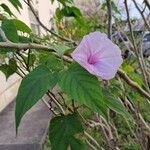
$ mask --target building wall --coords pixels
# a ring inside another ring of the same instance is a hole
[[[12,75],[6,82],[6,80],[5,76],[1,71],[0,74],[0,111],[2,111],[16,96],[21,79],[17,74]],[[51,6],[50,0],[39,0],[39,3],[36,3],[36,0],[33,0],[34,4],[33,5],[37,10],[38,11],[40,20],[44,23],[43,24],[49,28],[51,28],[50,22],[50,18],[52,18],[54,14],[55,10],[57,6],[57,3],[55,3],[52,5]],[[16,9],[9,3],[8,4],[8,0],[0,0],[0,4],[3,3],[7,4],[11,10],[19,20],[21,20],[27,24],[27,25],[31,27],[32,20],[36,20],[33,18],[32,19],[29,13],[29,9],[27,5],[22,1],[22,5],[23,9],[20,10],[20,13],[18,13]],[[41,34],[45,34],[45,32],[41,27],[40,30]]]
[[[52,5],[50,1],[51,0],[33,0],[33,4],[34,8],[38,11],[39,17],[39,18],[44,25],[49,28],[51,28],[50,19],[53,18],[55,11],[58,6],[58,3],[56,2],[55,1]],[[27,24],[27,25],[31,27],[31,20],[29,14],[29,9],[27,5],[26,5],[24,1],[21,2],[23,9],[20,10],[20,14],[8,1],[9,0],[0,0],[0,4],[3,3],[7,4],[11,10],[19,20],[21,20]],[[45,32],[40,26],[41,33],[44,34],[45,34]]]
[[[16,96],[18,89],[21,79],[17,74],[12,75],[6,82],[6,80],[5,76],[1,71],[0,73],[0,111],[2,111]]]

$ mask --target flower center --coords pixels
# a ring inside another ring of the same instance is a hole
[[[94,56],[90,55],[87,61],[88,61],[89,64],[95,64],[97,62],[96,57],[97,56]]]

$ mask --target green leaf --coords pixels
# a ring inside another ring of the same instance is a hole
[[[17,19],[14,19],[12,20],[14,24],[15,25],[17,30],[27,33],[31,34],[29,33],[31,33],[31,29],[23,22],[22,21]]]
[[[52,4],[53,4],[55,0],[50,0]]]
[[[14,52],[15,50],[14,49],[6,48],[0,48],[0,54],[5,54],[10,52]]]
[[[115,13],[120,14],[120,12],[117,6],[114,1],[111,1],[112,11],[113,9]]]
[[[63,14],[61,12],[60,8],[57,8],[55,13],[58,20],[59,21],[63,18]]]
[[[3,4],[0,5],[3,9],[3,10],[9,14],[10,16],[14,16],[14,15],[11,11],[8,6],[3,3]]]
[[[125,117],[127,118],[125,119],[131,119],[132,118],[128,111],[126,109],[118,99],[117,97],[116,97],[106,89],[103,89],[103,98],[106,104],[109,108],[122,115]]]
[[[67,150],[70,145],[71,149],[72,150],[85,150],[85,147],[82,141],[75,137],[78,133],[79,134],[83,133],[84,130],[80,121],[77,114],[70,114],[66,116],[61,116],[53,118],[50,123],[49,132],[49,137],[51,144],[51,150]]]
[[[19,42],[24,43],[30,43],[31,41],[31,39],[25,36],[19,36]]]
[[[61,11],[62,14],[67,17],[74,17],[75,15],[72,10],[72,7],[68,6],[66,6],[62,8]]]
[[[12,20],[4,19],[2,22],[2,23],[1,27],[5,34],[7,38],[11,41],[16,43],[19,42],[19,38],[17,32],[17,30]]]
[[[29,67],[32,67],[34,64],[36,60],[36,55],[33,53],[31,53],[30,56],[25,56],[23,56],[25,63],[29,65]],[[29,63],[28,61],[28,57],[29,57]]]
[[[84,22],[83,16],[82,15],[80,11],[77,7],[71,6],[73,7],[68,6],[64,6],[62,9],[58,8],[56,10],[56,17],[57,17],[59,21],[64,17],[74,17],[79,23],[83,24]]]
[[[76,7],[72,7],[72,10],[74,14],[76,20],[81,24],[85,23],[84,22],[84,19],[80,11],[81,10]]]
[[[55,50],[60,57],[66,52],[71,49],[67,46],[63,44],[58,43],[56,44],[51,44],[51,48]]]
[[[82,15],[79,9],[78,8],[73,6],[72,8],[71,6],[73,13],[74,13],[76,17],[78,17],[82,16]]]
[[[19,0],[9,0],[9,1],[20,13],[19,8],[22,8],[22,6]]]
[[[74,1],[72,0],[58,0],[61,4],[65,6],[67,3],[71,3],[70,4]]]
[[[50,90],[56,85],[57,81],[57,74],[55,73],[51,73],[51,71],[45,66],[41,66],[43,65],[39,66],[31,72],[24,78],[23,79],[19,88],[17,97],[16,98],[16,110],[15,114],[16,120],[16,131],[24,114],[34,105],[38,102],[47,91],[48,90]]]
[[[102,91],[102,90],[99,83],[97,78],[94,76],[90,74],[85,70],[83,68],[76,64],[72,64],[69,69],[61,74],[60,77],[59,86],[60,84],[61,89],[73,99],[80,102],[80,103],[84,104],[93,110],[98,112],[105,117],[106,117],[106,114],[107,108],[103,100]]]
[[[14,59],[10,59],[9,62],[9,64],[4,64],[0,66],[0,71],[2,71],[5,75],[7,80],[12,74],[14,74],[17,70],[17,64],[15,60]]]
[[[81,150],[87,150],[87,149],[84,142],[80,140],[73,137],[71,138],[70,139],[70,144],[71,150],[78,150],[76,149]]]
[[[48,53],[40,53],[39,59],[39,63],[46,66],[52,71],[59,71],[63,69],[63,66],[60,60],[53,55],[51,55]]]
[[[106,2],[103,2],[101,5],[101,9],[104,10],[106,10],[106,6],[107,6]]]

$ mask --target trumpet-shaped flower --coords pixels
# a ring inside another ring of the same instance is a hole
[[[98,32],[93,32],[89,34],[85,36],[84,36],[81,42],[77,48],[75,49],[71,55],[73,59],[77,62],[90,73],[99,77],[106,80],[112,79],[115,75],[120,65],[122,64],[123,60],[121,56],[121,51],[118,46],[113,43],[110,39],[108,39],[106,34]]]

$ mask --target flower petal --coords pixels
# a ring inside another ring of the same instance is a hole
[[[122,64],[123,60],[120,56],[120,58],[116,57],[116,58],[114,57],[112,58],[104,58],[100,60],[102,61],[97,62],[99,63],[94,64],[94,74],[102,78],[103,79],[107,80],[112,79],[115,75],[120,65]]]
[[[93,32],[85,36],[87,42],[90,49],[92,53],[96,53],[102,51],[104,48],[106,41],[107,39],[108,41],[107,35],[103,33],[97,32],[98,31],[94,32]]]
[[[85,60],[87,60],[90,55],[90,53],[91,53],[86,40],[86,36],[85,38],[84,36],[78,47],[73,51],[71,55],[74,59],[74,57],[78,57],[76,56],[78,55],[84,59]]]
[[[79,45],[71,55],[73,59],[77,62],[84,68],[89,72],[92,74],[102,78],[108,80],[114,77],[118,69],[122,62],[121,51],[118,46],[113,43],[110,39],[108,39],[106,34],[98,32],[94,32],[85,36]]]

